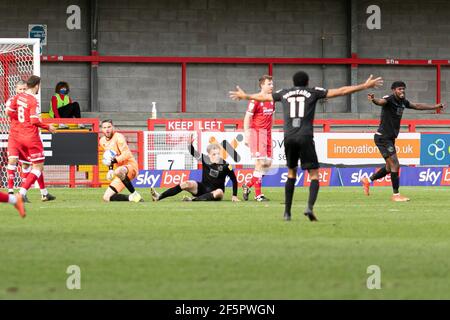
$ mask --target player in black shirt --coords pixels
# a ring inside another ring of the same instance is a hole
[[[230,178],[233,184],[232,202],[240,201],[237,197],[238,183],[232,167],[224,160],[220,158],[220,146],[217,144],[210,144],[207,148],[208,155],[201,154],[195,150],[192,144],[193,140],[191,135],[190,153],[197,159],[202,161],[202,181],[200,182],[189,180],[167,190],[161,194],[157,193],[155,189],[151,187],[151,193],[153,201],[159,201],[167,197],[171,197],[183,191],[188,191],[195,197],[191,198],[186,196],[183,200],[188,201],[213,201],[222,200],[225,189],[225,180],[227,176]]]
[[[370,183],[375,180],[380,179],[390,173],[393,192],[392,200],[399,202],[409,201],[410,199],[399,194],[399,172],[400,164],[396,153],[395,142],[400,130],[400,125],[403,113],[405,108],[420,110],[433,110],[445,108],[443,104],[430,105],[421,103],[411,103],[405,97],[406,84],[401,81],[396,81],[391,85],[392,93],[390,96],[385,96],[381,99],[376,99],[373,93],[368,94],[368,100],[375,104],[382,107],[379,127],[374,136],[374,140],[381,154],[385,160],[386,166],[382,168],[372,175],[369,179],[365,178],[361,179],[365,194],[369,196]]]
[[[316,104],[319,99],[342,96],[370,88],[377,87],[382,85],[382,78],[378,78],[374,79],[372,74],[365,83],[354,86],[347,86],[336,89],[331,89],[327,90],[319,87],[312,88],[308,87],[309,81],[309,77],[307,73],[300,71],[293,76],[294,87],[280,90],[270,95],[261,93],[248,95],[241,89],[237,86],[237,91],[230,91],[230,97],[234,100],[242,100],[240,99],[263,101],[277,101],[282,102],[284,118],[284,141],[288,170],[288,179],[285,186],[285,208],[284,219],[288,221],[291,220],[291,212],[292,200],[295,186],[298,163],[300,158],[302,170],[308,170],[311,180],[309,192],[308,206],[304,213],[312,222],[317,220],[314,214],[313,209],[319,190],[319,163],[315,148],[313,136],[313,123]]]

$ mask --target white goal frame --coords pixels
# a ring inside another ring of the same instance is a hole
[[[40,43],[40,39],[34,38],[0,38],[0,45],[9,45],[7,44],[15,45],[20,44],[29,45],[33,47],[33,74],[40,77],[41,72],[40,67],[40,59],[41,55],[40,52],[41,48]],[[40,89],[37,98],[40,106],[41,104],[41,91]]]

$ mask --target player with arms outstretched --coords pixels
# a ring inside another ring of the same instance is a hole
[[[284,219],[287,221],[291,220],[291,210],[293,194],[294,193],[298,163],[300,158],[302,170],[308,170],[311,181],[309,192],[309,197],[307,207],[304,213],[312,222],[317,220],[313,210],[313,207],[316,201],[319,189],[319,163],[315,148],[313,136],[313,124],[315,113],[316,104],[319,99],[339,97],[370,88],[382,85],[382,78],[373,79],[372,74],[365,83],[359,85],[342,87],[337,89],[331,89],[327,90],[319,87],[312,88],[308,87],[309,83],[309,77],[307,73],[300,71],[293,76],[293,81],[294,87],[280,90],[272,94],[259,93],[250,95],[246,94],[243,90],[238,87],[236,91],[230,91],[230,97],[234,100],[249,100],[281,102],[283,107],[284,121],[284,141],[288,170],[288,178],[285,187],[285,206]]]
[[[397,202],[403,202],[411,200],[400,194],[399,189],[400,184],[399,173],[400,165],[396,151],[395,142],[400,130],[400,125],[403,113],[405,108],[420,110],[435,110],[445,108],[445,105],[441,103],[433,105],[418,103],[412,103],[405,98],[406,84],[402,81],[395,81],[391,86],[392,94],[379,99],[375,98],[373,93],[368,94],[368,100],[377,105],[382,107],[380,119],[380,124],[377,131],[374,136],[374,141],[385,161],[386,165],[368,178],[363,178],[361,181],[365,193],[368,197],[369,193],[370,183],[385,176],[390,173],[393,192],[391,200]]]
[[[101,129],[103,134],[99,141],[99,149],[104,152],[103,163],[109,167],[109,170],[107,174],[107,179],[112,181],[103,196],[103,200],[107,202],[112,201],[123,201],[142,202],[143,200],[139,193],[135,189],[131,181],[138,175],[138,164],[129,148],[125,138],[122,134],[115,131],[112,120],[104,120],[101,125]],[[119,194],[126,187],[130,193],[130,195]],[[117,168],[114,170],[114,165]]]
[[[243,185],[243,197],[246,202],[251,191],[250,187],[255,186],[255,201],[268,201],[261,189],[263,177],[271,167],[272,163],[272,136],[271,132],[274,119],[275,105],[273,101],[266,101],[262,102],[253,100],[249,100],[248,106],[246,114],[244,118],[244,139],[245,145],[249,146],[252,158],[255,159],[255,169],[252,177],[249,183]],[[259,80],[260,92],[266,94],[272,94],[273,88],[273,83],[272,76],[264,75]]]
[[[8,143],[8,150],[9,156],[18,159],[26,159],[32,163],[32,169],[23,183],[19,192],[25,199],[28,190],[34,183],[42,177],[42,183],[45,158],[43,144],[40,137],[40,133],[39,129],[45,129],[55,134],[56,130],[54,126],[45,124],[41,121],[40,114],[40,108],[35,95],[39,92],[41,79],[37,76],[33,75],[27,81],[27,90],[15,96],[12,100],[8,108],[8,114],[12,121]],[[49,196],[48,191],[42,195],[42,201],[47,201],[51,199],[43,199]]]

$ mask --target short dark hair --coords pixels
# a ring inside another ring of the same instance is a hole
[[[112,119],[106,119],[102,121],[101,124],[102,125],[105,123],[111,123],[109,124],[114,125]]]
[[[40,84],[41,80],[41,78],[39,76],[33,75],[29,77],[26,83],[27,83],[27,87],[30,89],[35,87],[35,86]]]
[[[70,91],[70,90],[69,86],[67,82],[61,81],[62,82],[58,82],[55,88],[55,93],[59,93],[60,89],[63,88],[67,88],[68,94]]]
[[[298,71],[298,72],[294,74],[293,79],[294,86],[301,87],[307,86],[309,82],[309,77],[307,73],[303,71]]]
[[[264,84],[266,80],[270,80],[269,81],[273,79],[273,77],[269,75],[264,75],[258,80],[259,82],[259,87],[260,87]]]
[[[392,83],[391,88],[393,90],[397,88],[402,87],[406,88],[406,84],[402,81],[396,81]]]

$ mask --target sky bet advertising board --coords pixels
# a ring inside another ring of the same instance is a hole
[[[141,170],[138,176],[133,182],[136,187],[147,188],[153,187],[158,188],[169,188],[188,180],[201,181],[202,174],[201,170]],[[450,186],[450,168],[446,167],[402,167],[400,171],[400,182],[402,186]],[[330,186],[334,187],[343,186],[360,186],[360,180],[373,174],[378,168],[374,167],[367,168],[321,168],[319,172],[319,180],[321,186]],[[287,177],[287,168],[281,168],[279,169],[272,169],[263,179],[263,186],[268,187],[284,187]],[[248,183],[252,176],[253,169],[234,169],[240,187],[244,183]],[[298,169],[296,183],[296,187],[309,186],[311,180],[307,172]],[[391,186],[390,174],[385,177],[373,182],[372,186]],[[231,187],[231,181],[227,178],[226,186]]]
[[[384,165],[384,161],[373,141],[373,133],[316,133],[315,142],[319,161],[324,164],[320,171],[320,186],[360,186],[361,179],[371,175]],[[450,134],[401,133],[396,141],[397,152],[402,166],[400,170],[400,182],[402,186],[450,186]],[[168,153],[167,156],[182,156],[180,170],[164,170],[170,168],[162,167],[157,170],[142,170],[134,183],[138,187],[155,187],[168,188],[187,180],[201,181],[201,170],[185,170],[187,161],[193,159],[185,146],[184,155],[177,152],[173,154]],[[248,148],[243,142],[243,132],[201,132],[201,151],[206,154],[206,146],[213,141],[221,146],[221,157],[234,166],[239,165],[253,164]],[[272,132],[273,147],[273,166],[278,168],[274,168],[263,178],[263,186],[270,187],[283,187],[287,179],[287,172],[284,154],[284,141],[282,132]],[[252,176],[253,169],[234,169],[240,186],[244,183],[248,183]],[[310,182],[308,173],[298,169],[296,186],[308,186]],[[373,182],[373,186],[391,186],[390,174],[381,179]],[[231,187],[231,182],[227,180],[227,187]],[[406,165],[413,165],[421,167],[410,167]]]

